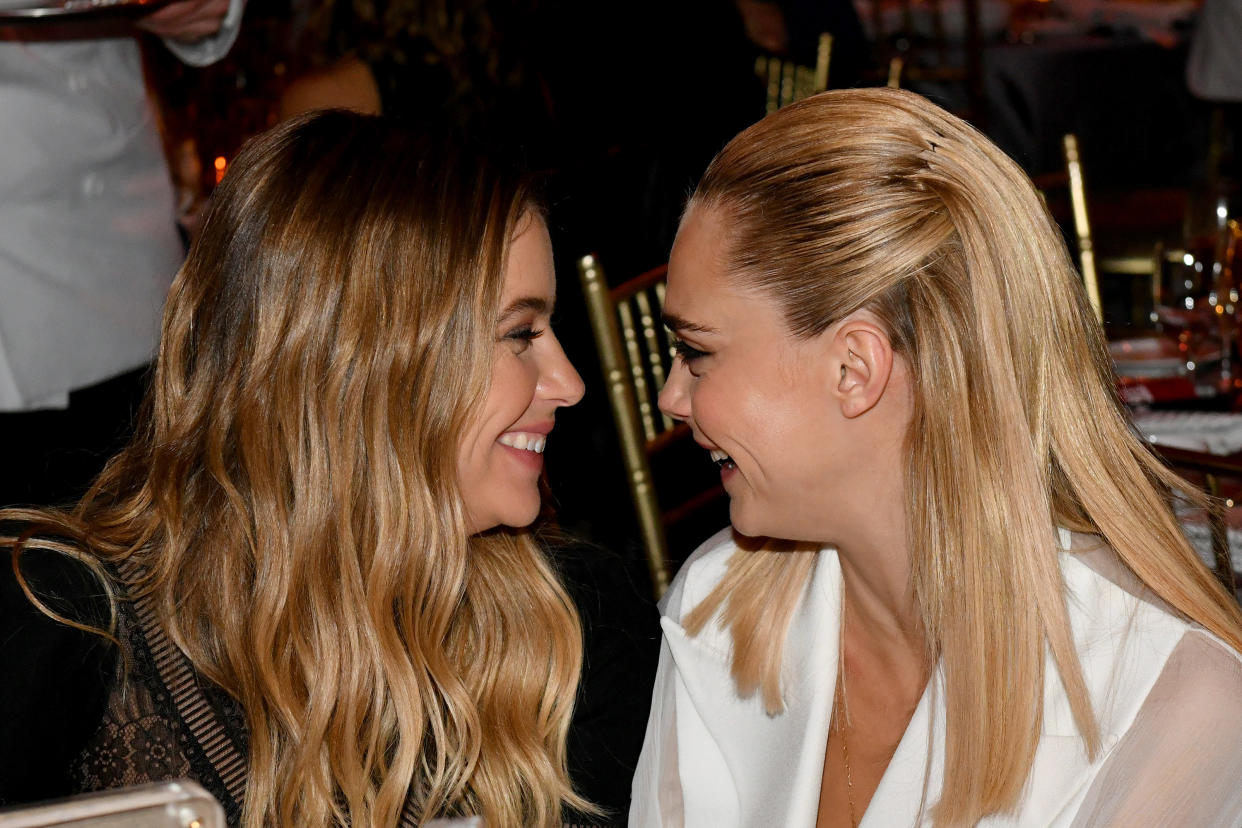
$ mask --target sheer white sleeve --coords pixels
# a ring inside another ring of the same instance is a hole
[[[1202,632],[1190,631],[1180,640],[1129,730],[1109,753],[1072,824],[1076,827],[1121,825],[1138,828],[1177,825],[1230,828],[1242,825],[1242,665],[1237,654]]]

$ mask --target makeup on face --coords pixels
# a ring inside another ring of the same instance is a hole
[[[832,426],[828,360],[822,357],[818,340],[804,341],[789,334],[780,308],[773,300],[744,289],[728,275],[723,255],[728,237],[716,214],[693,208],[680,227],[670,260],[663,320],[676,340],[677,359],[658,401],[663,412],[688,424],[707,461],[718,465],[722,484],[730,498],[730,516],[735,527],[744,534],[795,538],[816,533],[815,515],[824,513],[820,499],[834,488],[831,475],[839,469],[841,433]]]
[[[543,454],[554,427],[556,410],[580,401],[584,384],[565,355],[549,324],[555,303],[555,279],[550,241],[543,220],[530,216],[519,223],[519,233],[512,242],[507,263],[488,394],[462,440],[458,458],[458,474],[472,534],[499,526],[525,527],[540,514],[539,478],[543,468]]]

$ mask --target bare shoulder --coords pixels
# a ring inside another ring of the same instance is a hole
[[[1214,636],[1200,629],[1192,629],[1186,633],[1171,654],[1149,698],[1154,706],[1171,712],[1175,710],[1203,721],[1213,722],[1215,726],[1227,725],[1242,737],[1242,655]]]

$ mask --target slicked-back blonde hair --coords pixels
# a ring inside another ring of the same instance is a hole
[[[387,120],[329,111],[283,125],[248,144],[234,162],[168,299],[154,383],[139,434],[110,464],[74,512],[0,512],[0,519],[36,521],[24,534],[57,538],[109,565],[128,559],[142,566],[146,578],[121,590],[153,596],[161,623],[199,671],[239,701],[250,737],[244,825],[394,825],[408,796],[422,817],[481,813],[491,826],[557,823],[564,801],[584,808],[567,780],[564,747],[582,654],[578,617],[544,556],[526,532],[497,530],[470,538],[456,472],[458,438],[487,393],[509,241],[534,208],[529,180],[450,139],[410,135]]]
[[[688,208],[715,211],[728,229],[727,270],[740,284],[761,290],[779,304],[792,336],[810,338],[857,309],[868,308],[883,320],[894,348],[910,364],[914,412],[907,437],[906,504],[914,599],[928,642],[928,662],[942,665],[947,712],[944,785],[933,815],[938,826],[966,825],[1016,806],[1041,733],[1045,654],[1051,652],[1089,756],[1100,750],[1099,733],[1072,640],[1057,555],[1056,526],[1100,535],[1135,574],[1178,612],[1242,650],[1242,612],[1192,552],[1172,512],[1169,492],[1193,490],[1163,466],[1134,435],[1115,393],[1109,357],[1062,239],[1025,174],[975,129],[916,95],[897,89],[830,91],[782,109],[735,137],[708,168]],[[780,649],[794,606],[813,567],[813,555],[770,548],[736,555],[723,582],[686,620],[695,632],[720,610],[734,637],[734,676],[743,695],[759,691],[769,712],[780,711]]]

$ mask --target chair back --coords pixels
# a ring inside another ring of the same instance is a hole
[[[1103,325],[1103,314],[1091,227],[1087,203],[1086,188],[1082,159],[1076,135],[1070,133],[1063,137],[1064,170],[1039,176],[1033,179],[1053,218],[1072,227],[1078,262],[1088,299],[1097,320]]]
[[[820,35],[818,43],[816,65],[810,68],[774,55],[762,55],[756,58],[755,72],[766,84],[766,113],[770,114],[783,106],[826,90],[828,85],[832,43],[832,35],[826,32]]]
[[[891,87],[908,86],[924,93],[943,93],[945,85],[954,85],[960,89],[961,104],[953,107],[956,113],[978,124],[984,114],[983,69],[983,26],[981,16],[981,0],[963,0],[959,3],[930,0],[864,0],[860,4],[860,12],[868,22],[875,47],[875,63],[878,77]]]
[[[579,273],[609,399],[610,408],[621,445],[627,478],[655,593],[659,598],[669,585],[671,565],[667,530],[724,496],[718,481],[709,486],[698,480],[667,480],[663,499],[653,475],[653,461],[663,455],[671,455],[678,444],[690,443],[690,428],[684,423],[677,422],[658,410],[657,397],[672,368],[674,356],[669,337],[661,321],[665,292],[667,267],[663,265],[610,289],[598,257],[589,254],[578,261]]]

